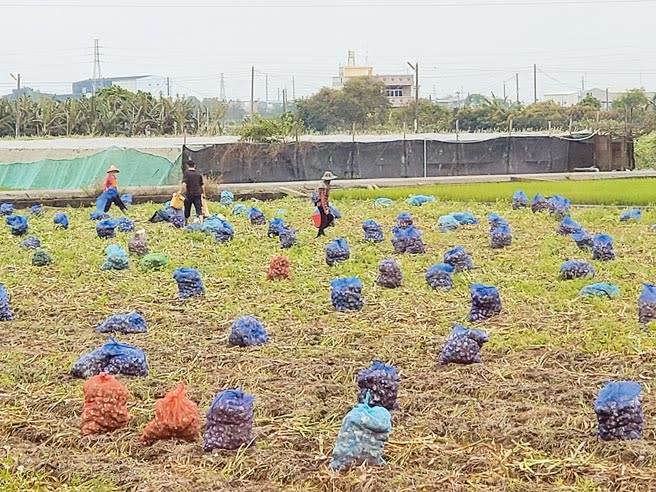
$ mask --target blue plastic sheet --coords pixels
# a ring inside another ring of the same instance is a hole
[[[24,216],[18,215],[11,215],[6,218],[6,224],[10,226],[11,234],[15,236],[22,236],[27,232],[28,228],[28,218]]]
[[[201,296],[205,294],[205,289],[200,274],[197,269],[189,268],[178,268],[173,273],[173,278],[177,283],[179,291],[179,299],[186,299],[195,296]]]
[[[412,196],[407,199],[406,203],[411,206],[421,206],[427,203],[433,202],[435,201],[435,197],[431,195],[415,195],[417,196]]]
[[[116,244],[110,244],[106,249],[107,258],[101,266],[101,270],[120,270],[127,269],[129,265],[127,252],[120,246]]]
[[[519,190],[513,194],[512,201],[512,208],[514,209],[527,208],[529,201],[527,195],[523,191]]]
[[[21,242],[21,247],[28,249],[36,249],[40,247],[41,246],[41,242],[40,241],[37,237],[33,236],[29,236],[28,238]]]
[[[454,267],[449,264],[442,263],[431,266],[425,273],[425,278],[428,285],[434,289],[439,289],[450,290],[453,285],[452,273],[454,272]]]
[[[612,284],[608,283],[595,283],[586,286],[581,289],[579,293],[580,296],[607,297],[611,299],[620,296],[620,289],[616,286]]]
[[[327,265],[332,266],[338,263],[343,262],[350,258],[350,251],[349,246],[345,238],[339,238],[325,245],[326,261]]]
[[[603,440],[641,439],[644,425],[644,416],[639,397],[642,390],[641,385],[633,381],[617,381],[606,384],[599,392],[595,402],[594,409],[598,419],[597,436]]]
[[[364,240],[378,243],[384,241],[384,234],[382,226],[379,223],[372,219],[368,219],[363,222],[362,227],[364,234]]]
[[[234,228],[230,223],[214,215],[212,215],[206,219],[200,227],[200,230],[215,237],[216,242],[226,242],[232,240],[234,236]]]
[[[641,218],[641,210],[639,209],[631,209],[626,211],[625,211],[621,214],[620,219],[620,221],[624,222],[625,221],[639,221]]]
[[[118,196],[118,192],[115,188],[111,188],[104,192],[99,195],[96,201],[96,209],[102,212],[106,209],[107,203],[111,201],[114,198]]]
[[[570,235],[577,232],[581,231],[582,229],[581,225],[575,221],[569,216],[565,216],[562,220],[556,232],[561,235]]]
[[[568,280],[570,279],[583,278],[593,278],[595,275],[595,268],[589,263],[582,260],[568,260],[561,265],[560,270],[561,278]]]
[[[0,215],[4,216],[7,215],[12,215],[14,212],[14,208],[13,204],[5,202],[0,204]]]
[[[286,226],[282,218],[275,218],[271,220],[270,219],[267,233],[268,237],[276,237],[280,235],[280,230]]]
[[[96,330],[101,333],[121,333],[125,334],[138,333],[143,333],[147,332],[147,325],[143,316],[135,311],[128,313],[113,315],[108,318],[96,327]]]
[[[459,223],[461,225],[477,225],[478,221],[472,213],[467,211],[457,212],[451,214]]]
[[[121,194],[121,201],[126,205],[132,205],[133,203],[133,195],[125,193],[127,194]]]
[[[228,207],[231,206],[234,200],[234,194],[229,191],[225,190],[220,193],[220,201],[221,205]]]
[[[64,213],[59,212],[61,213],[56,213],[53,218],[53,223],[57,226],[64,229],[68,229],[69,225],[69,221],[67,215]]]
[[[377,208],[389,207],[393,204],[393,200],[392,200],[388,198],[382,197],[374,200],[374,207]]]
[[[389,411],[381,406],[369,406],[369,395],[367,395],[364,402],[357,405],[345,416],[333,450],[330,468],[338,470],[346,470],[354,466],[358,466],[364,463],[372,465],[382,466],[386,464],[382,456],[385,444],[389,438],[392,427],[392,420]]]
[[[501,299],[498,291],[496,287],[482,284],[472,284],[470,288],[471,298],[472,303],[469,318],[469,322],[477,322],[486,320],[500,313],[502,309]]]
[[[225,449],[232,450],[244,446],[250,445],[254,440],[252,431],[254,418],[254,396],[246,393],[241,389],[229,389],[218,393],[215,397],[206,414],[207,423],[203,443],[203,450],[207,452],[217,449]]]
[[[474,267],[473,261],[471,257],[465,250],[462,246],[457,246],[447,251],[444,255],[444,263],[448,264],[454,267],[456,272],[473,269]]]
[[[264,327],[254,316],[244,316],[238,318],[233,322],[229,336],[228,341],[230,345],[243,347],[259,345],[265,344],[268,340],[268,336]]]
[[[0,321],[10,321],[14,319],[14,314],[10,306],[10,297],[7,291],[2,283],[0,283]]]
[[[420,254],[425,253],[425,245],[424,245],[421,233],[418,229],[412,226],[406,227],[396,227],[392,229],[393,235],[391,241],[395,249],[396,253]]]
[[[488,340],[488,335],[484,331],[469,329],[461,325],[456,325],[452,330],[438,359],[438,363],[442,365],[451,363],[466,364],[481,363],[480,351],[482,347]]]
[[[139,348],[135,346],[119,342],[110,336],[108,342],[99,348],[81,357],[76,361],[71,370],[71,376],[79,378],[88,378],[99,374],[102,372],[115,375],[119,374],[135,376],[148,376],[148,365],[145,353]]]
[[[117,222],[111,219],[106,219],[97,222],[95,227],[98,238],[106,239],[115,237],[116,233]]]
[[[362,289],[362,282],[356,277],[349,277],[345,278],[339,278],[331,281],[331,301],[336,310],[340,311],[355,310],[361,310],[364,305],[364,300],[361,293]]]
[[[30,212],[34,215],[42,215],[43,211],[42,205],[38,203],[37,204],[33,204],[30,208]]]
[[[369,406],[381,406],[390,411],[400,409],[397,399],[400,384],[400,380],[397,369],[393,365],[389,365],[377,360],[373,360],[371,366],[360,371],[357,376],[357,382],[358,386],[357,399],[358,403],[363,403],[369,393]]]
[[[438,227],[440,232],[444,233],[451,232],[457,230],[460,226],[460,224],[456,218],[452,215],[443,215],[438,218]]]
[[[612,237],[606,234],[598,234],[593,237],[592,251],[594,260],[606,261],[615,260],[615,255]]]

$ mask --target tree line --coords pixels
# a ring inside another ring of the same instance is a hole
[[[277,141],[297,133],[372,132],[378,133],[412,131],[415,118],[420,132],[452,132],[456,130],[471,132],[497,132],[555,130],[598,130],[618,135],[639,136],[656,130],[656,102],[646,96],[644,89],[633,89],[614,101],[610,110],[602,110],[601,102],[589,95],[574,106],[564,107],[553,102],[540,102],[528,105],[517,104],[505,99],[474,94],[467,97],[461,107],[450,109],[434,101],[422,99],[403,108],[392,108],[386,98],[384,85],[374,78],[351,79],[340,89],[325,88],[310,97],[296,101],[285,114],[264,104],[258,104],[255,117],[248,116],[241,104],[222,101],[218,98],[199,99],[192,97],[156,97],[144,92],[133,93],[116,86],[99,90],[93,96],[61,101],[43,97],[21,96],[17,102],[0,98],[0,138],[15,135],[16,113],[20,113],[20,136],[40,137],[80,135],[122,136],[165,135],[215,135],[236,132],[249,141]]]

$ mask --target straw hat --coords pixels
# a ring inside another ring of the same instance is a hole
[[[109,169],[107,169],[106,173],[115,172],[120,172],[120,171],[116,166],[112,165],[111,165]]]
[[[329,181],[339,178],[330,171],[326,171],[322,177],[321,179],[324,181]]]

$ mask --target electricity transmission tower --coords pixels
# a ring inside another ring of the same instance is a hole
[[[92,93],[95,95],[99,80],[102,80],[101,67],[100,61],[99,40],[95,38],[94,43],[94,61],[93,68],[92,89]]]

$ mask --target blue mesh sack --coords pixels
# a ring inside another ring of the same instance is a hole
[[[639,324],[645,326],[656,318],[656,285],[647,283],[643,283],[643,289],[639,297],[638,302]]]
[[[538,193],[534,197],[531,204],[531,210],[535,213],[548,210],[548,206],[547,199]]]
[[[266,224],[266,218],[263,212],[256,208],[250,208],[247,214],[251,224],[260,226]]]
[[[388,207],[392,205],[394,201],[388,198],[382,197],[375,200],[374,201],[374,207],[377,208]]]
[[[268,337],[265,329],[261,323],[253,316],[244,316],[238,318],[233,322],[228,339],[229,345],[243,347],[261,345],[268,342]]]
[[[361,293],[362,289],[362,282],[356,277],[348,277],[335,279],[331,281],[331,301],[336,310],[340,311],[355,310],[361,310],[364,305],[364,300]]]
[[[152,223],[166,222],[170,222],[172,214],[175,209],[168,207],[163,208],[165,209],[161,209],[155,212],[149,220]]]
[[[181,229],[185,226],[185,220],[184,213],[183,209],[179,209],[170,208],[170,214],[168,222],[176,228]]]
[[[21,242],[21,247],[28,249],[36,249],[40,247],[41,246],[41,242],[40,241],[37,237],[33,236],[29,236],[28,238]]]
[[[10,226],[11,234],[15,236],[22,236],[27,232],[28,228],[28,221],[27,217],[18,215],[11,215],[6,218],[6,224]]]
[[[402,284],[402,272],[398,263],[393,259],[385,259],[380,262],[379,266],[378,275],[376,279],[376,284],[388,288],[399,288]]]
[[[279,218],[275,218],[271,220],[270,219],[267,233],[268,237],[275,237],[279,236],[281,230],[285,225],[283,219]]]
[[[202,232],[203,232],[203,225],[199,223],[192,223],[185,226],[184,231],[189,233]]]
[[[620,289],[616,286],[612,284],[608,283],[595,283],[584,287],[580,290],[579,295],[582,296],[603,297],[607,297],[611,299],[620,296]]]
[[[642,438],[642,434],[644,423],[644,416],[639,398],[642,388],[640,384],[632,381],[617,381],[606,384],[599,392],[594,405],[594,409],[598,419],[597,436],[603,440],[629,440]]]
[[[547,198],[547,208],[550,213],[559,216],[564,216],[569,214],[570,208],[570,200],[561,196],[555,195]]]
[[[331,204],[329,204],[329,211],[331,215],[332,215],[334,219],[340,219],[342,216],[339,210]]]
[[[96,327],[96,330],[101,333],[121,333],[126,334],[139,333],[143,333],[147,332],[147,325],[143,316],[136,312],[131,312],[129,313],[112,315]]]
[[[14,213],[14,208],[13,204],[5,202],[0,204],[0,215],[6,216],[11,215]]]
[[[179,291],[179,299],[186,299],[195,296],[201,296],[205,294],[205,289],[200,274],[197,269],[189,268],[178,268],[173,273],[173,278],[177,283]]]
[[[523,191],[519,190],[513,194],[512,201],[512,208],[516,210],[517,209],[524,208],[528,207],[528,197]]]
[[[120,270],[127,269],[129,265],[127,252],[120,246],[116,244],[110,244],[106,249],[107,257],[105,261],[101,266],[101,270]]]
[[[42,205],[38,203],[31,205],[30,210],[31,214],[36,215],[42,215],[43,211]]]
[[[452,274],[455,268],[449,264],[441,263],[432,266],[425,272],[425,278],[428,285],[434,289],[441,289],[450,290],[453,285]]]
[[[231,206],[234,200],[234,194],[229,191],[225,190],[220,193],[220,204],[227,207]]]
[[[130,194],[124,193],[126,194],[122,194],[120,198],[122,202],[126,205],[132,205],[133,203],[133,196]]]
[[[232,208],[231,213],[233,215],[247,215],[248,211],[244,204],[237,204]]]
[[[333,449],[332,458],[329,468],[339,470],[347,470],[354,466],[358,466],[364,463],[380,466],[386,465],[383,455],[384,446],[388,439],[392,429],[392,422],[391,415],[387,409],[381,406],[369,406],[369,397],[367,393],[363,403],[359,403],[345,416]]]
[[[620,221],[624,222],[625,221],[633,221],[631,220],[639,221],[641,218],[641,210],[639,209],[631,209],[626,211],[625,211],[621,214],[620,219]]]
[[[451,363],[466,364],[481,363],[480,351],[482,347],[488,340],[488,335],[484,331],[469,329],[461,325],[456,325],[452,330],[448,338],[438,359],[438,363],[442,365]]]
[[[116,341],[113,337],[109,336],[109,341],[97,349],[79,358],[74,364],[71,370],[71,376],[85,379],[99,374],[102,372],[115,375],[148,376],[148,370],[147,358],[143,351],[138,347]]]
[[[106,239],[115,237],[116,232],[117,222],[111,219],[107,219],[96,222],[96,232],[98,237],[102,239]]]
[[[363,222],[362,227],[364,234],[364,240],[378,243],[384,241],[384,233],[382,227],[379,223],[372,219],[368,219]]]
[[[134,229],[134,222],[130,219],[126,217],[122,217],[116,220],[116,222],[118,231],[124,233],[132,232]]]
[[[102,211],[98,210],[93,210],[89,215],[89,219],[95,221],[103,220],[106,219],[110,219],[111,217],[110,215]]]
[[[569,216],[565,216],[562,220],[556,232],[561,235],[569,235],[581,231],[582,229],[581,225],[575,221]]]
[[[560,268],[560,275],[562,279],[568,280],[580,278],[593,278],[595,275],[595,268],[589,263],[582,260],[570,260],[563,263]]]
[[[512,233],[511,229],[509,225],[505,224],[492,228],[490,234],[490,244],[493,249],[499,249],[510,246],[512,243]]]
[[[473,261],[471,257],[465,250],[462,246],[457,246],[447,251],[444,255],[444,263],[448,264],[454,267],[456,272],[473,269],[474,267]]]
[[[502,309],[501,299],[497,287],[480,284],[473,284],[470,289],[471,297],[471,308],[468,321],[473,322],[483,321],[500,313]]]
[[[297,238],[296,233],[296,229],[289,227],[285,226],[280,232],[279,236],[280,246],[281,248],[286,249],[291,248],[296,242]]]
[[[495,213],[492,213],[488,215],[488,223],[490,224],[491,230],[496,227],[505,226],[509,226],[509,224],[507,220]]]
[[[445,215],[438,218],[438,223],[439,231],[443,233],[450,232],[457,230],[460,226],[460,224],[453,215]]]
[[[410,227],[414,226],[413,225],[413,220],[412,215],[408,212],[401,212],[397,217],[396,222],[397,220],[397,224],[396,227],[402,229]]]
[[[420,254],[425,253],[425,246],[423,242],[421,232],[413,226],[402,228],[396,227],[392,229],[393,235],[391,241],[395,249],[396,253]]]
[[[69,225],[68,216],[64,213],[56,213],[53,218],[53,223],[57,226],[64,229],[68,229]]]
[[[613,240],[611,236],[604,234],[596,234],[593,239],[592,251],[594,260],[606,261],[615,260],[615,254],[613,244]]]
[[[327,265],[332,266],[337,263],[343,262],[350,258],[350,252],[348,244],[345,238],[339,238],[329,243],[325,246],[326,260]]]
[[[397,370],[394,366],[386,364],[378,360],[373,360],[371,366],[360,371],[357,376],[357,383],[358,387],[357,398],[358,403],[363,403],[369,393],[369,406],[380,406],[385,408],[390,411],[400,409],[397,399],[398,392],[400,385],[400,379]]]
[[[415,195],[417,196],[412,196],[407,199],[406,203],[411,206],[421,206],[426,203],[435,202],[435,197],[431,195]]]
[[[234,237],[234,228],[230,223],[216,216],[211,216],[202,223],[201,229],[206,233],[214,235],[216,242],[226,242],[232,240]]]
[[[220,392],[216,395],[206,414],[207,421],[203,444],[203,450],[207,452],[217,449],[223,449],[232,450],[244,446],[250,445],[254,440],[252,431],[254,418],[253,404],[255,396],[245,393],[240,389],[229,389]]]
[[[10,307],[10,297],[3,284],[0,282],[0,321],[10,321],[14,319],[14,314]]]
[[[99,195],[96,201],[96,209],[99,211],[104,211],[108,202],[109,202],[114,198],[118,196],[118,192],[117,192],[116,188],[111,188],[104,192]]]
[[[52,257],[45,251],[41,249],[37,249],[34,254],[32,258],[32,265],[40,267],[48,265],[53,263]]]
[[[464,211],[466,212],[458,212],[451,214],[459,223],[461,225],[477,225],[478,221],[472,213]]]
[[[592,249],[593,245],[593,236],[589,233],[583,229],[581,229],[573,233],[570,236],[575,242],[579,248],[579,249],[584,250]]]

